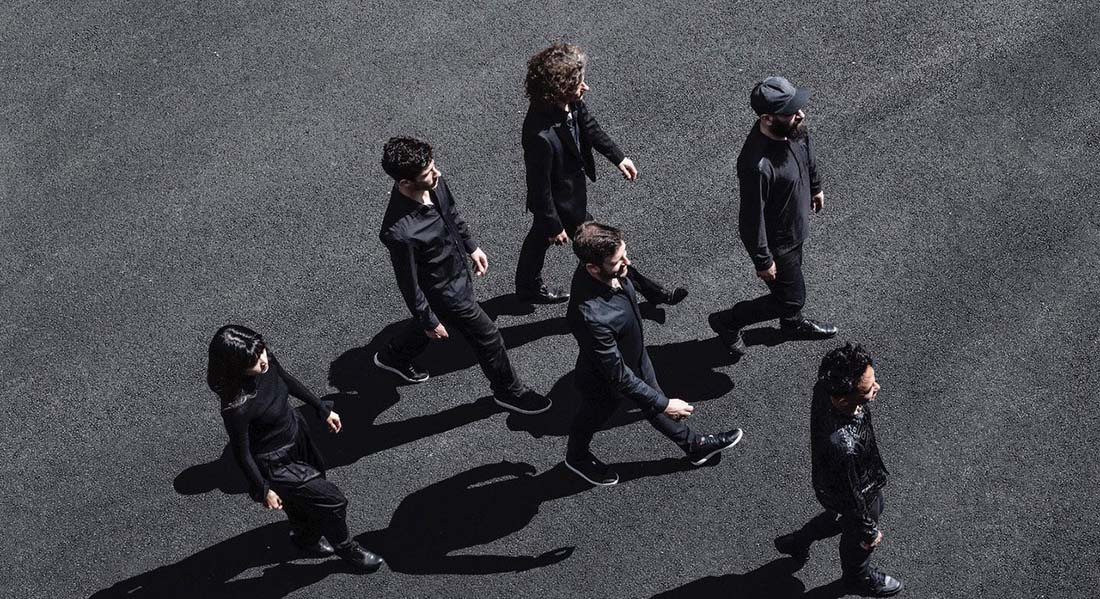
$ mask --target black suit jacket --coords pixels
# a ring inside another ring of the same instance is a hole
[[[395,184],[392,190],[388,206],[382,222],[380,238],[389,251],[399,289],[412,315],[426,331],[440,324],[429,303],[456,306],[473,299],[473,286],[467,256],[479,247],[458,211],[446,182],[440,177],[437,187],[429,193],[434,206],[426,207],[400,193]],[[441,216],[444,226],[443,235],[431,235],[426,226],[430,221],[426,216],[437,210]]]
[[[620,279],[622,289],[617,291],[590,276],[582,264],[573,275],[571,293],[566,317],[571,331],[580,346],[575,370],[577,387],[588,397],[610,396],[603,399],[626,397],[636,402],[647,415],[663,412],[669,401],[659,386],[645,345],[641,318],[633,285],[627,277]]]
[[[535,215],[535,227],[550,236],[564,229],[571,236],[577,226],[586,220],[587,211],[586,176],[595,182],[596,176],[593,148],[618,165],[626,155],[603,130],[581,100],[570,104],[579,128],[580,148],[574,141],[566,121],[566,112],[555,106],[547,106],[540,103],[531,103],[523,124],[522,135],[527,187],[527,208]]]

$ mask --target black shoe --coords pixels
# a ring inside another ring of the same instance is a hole
[[[800,562],[805,563],[809,558],[809,545],[799,543],[794,534],[789,534],[778,537],[774,541],[774,546],[779,552],[790,556]]]
[[[591,484],[599,486],[609,486],[617,484],[619,478],[612,468],[605,464],[590,453],[581,458],[575,459],[567,457],[564,463],[568,468]]]
[[[846,581],[847,589],[851,592],[862,596],[875,597],[885,597],[892,596],[900,592],[904,587],[903,582],[889,575],[883,573],[875,568],[871,568],[870,574],[860,579]]]
[[[803,319],[792,324],[781,320],[781,331],[789,337],[805,339],[825,339],[830,338],[836,335],[838,331],[836,327],[830,324],[803,318]]]
[[[377,571],[385,562],[383,558],[363,548],[356,542],[352,540],[345,545],[335,550],[336,554],[345,562],[349,564],[357,570],[364,573],[369,573]]]
[[[711,457],[716,454],[737,444],[741,439],[743,435],[743,431],[738,428],[724,433],[710,434],[700,437],[689,452],[687,458],[693,465],[698,466],[702,465]]]
[[[430,377],[428,373],[422,370],[410,362],[402,366],[385,363],[380,358],[382,353],[378,352],[374,354],[373,361],[376,366],[397,375],[402,379],[410,383],[421,383],[428,380]]]
[[[504,397],[494,396],[494,401],[499,405],[507,409],[517,413],[529,415],[538,414],[549,410],[552,405],[552,401],[544,396],[532,390],[526,390],[517,397]]]
[[[688,289],[681,287],[676,287],[672,292],[665,291],[657,300],[652,302],[656,305],[665,304],[670,306],[678,304],[688,296]]]
[[[718,335],[719,339],[733,358],[737,361],[747,353],[747,347],[743,339],[740,328],[736,328],[732,329],[725,326],[720,321],[717,313],[708,316],[708,322],[713,331]]]
[[[336,551],[324,536],[318,537],[316,541],[309,541],[296,534],[291,534],[291,541],[298,549],[307,554],[314,557],[325,557],[333,555]]]
[[[554,304],[568,301],[570,294],[562,288],[541,285],[539,288],[531,290],[525,289],[517,289],[516,296],[518,300],[530,303],[547,304]]]

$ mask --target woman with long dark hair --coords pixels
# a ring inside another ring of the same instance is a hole
[[[208,386],[221,398],[221,413],[234,454],[250,485],[250,496],[270,509],[283,510],[291,524],[291,540],[306,553],[315,556],[337,555],[361,571],[374,572],[384,563],[381,557],[364,549],[350,536],[345,520],[347,500],[338,487],[325,478],[323,460],[309,435],[306,425],[298,411],[291,409],[287,396],[292,395],[310,405],[334,433],[341,431],[340,417],[284,369],[268,349],[261,335],[241,325],[226,325],[217,331],[210,343],[207,378]]]

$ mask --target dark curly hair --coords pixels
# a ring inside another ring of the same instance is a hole
[[[558,43],[545,48],[529,59],[525,85],[526,94],[532,101],[545,104],[553,104],[570,100],[583,80],[583,73],[588,58],[578,46],[565,43]]]
[[[868,367],[873,366],[873,361],[869,353],[859,344],[848,343],[842,347],[837,348],[827,353],[821,363],[818,373],[818,380],[823,384],[825,389],[831,396],[840,397],[851,394],[856,388]]]
[[[574,252],[581,261],[586,264],[603,265],[606,259],[614,255],[624,240],[624,235],[620,229],[593,221],[588,221],[578,226],[572,245]]]
[[[413,137],[391,137],[384,146],[381,164],[384,171],[396,181],[414,179],[424,171],[433,160],[432,149],[431,145],[424,141]]]

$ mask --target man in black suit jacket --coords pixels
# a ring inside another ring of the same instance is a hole
[[[526,90],[531,102],[523,124],[522,139],[526,172],[527,208],[534,216],[533,224],[524,241],[517,266],[516,279],[517,296],[522,300],[544,303],[555,303],[569,299],[564,290],[544,284],[541,274],[547,250],[551,244],[567,244],[579,225],[592,218],[587,209],[587,179],[596,180],[593,148],[615,164],[626,180],[634,181],[639,174],[633,163],[603,130],[581,99],[589,88],[583,78],[587,58],[578,47],[568,44],[554,44],[529,59]],[[629,275],[640,293],[652,303],[676,304],[687,296],[687,291],[681,287],[669,292],[657,283],[641,275],[632,266]]]
[[[550,409],[550,400],[525,387],[513,370],[502,338],[494,322],[484,312],[476,300],[467,258],[473,263],[477,277],[488,270],[488,258],[473,238],[467,225],[458,212],[452,194],[433,161],[431,145],[415,138],[393,137],[384,145],[382,167],[395,181],[379,236],[389,252],[398,286],[412,316],[404,331],[389,341],[385,348],[373,356],[374,364],[410,382],[419,383],[429,379],[428,373],[411,362],[422,353],[431,339],[447,339],[451,328],[460,332],[475,350],[480,365],[490,383],[497,404],[519,413],[534,414]]]
[[[567,320],[580,349],[575,369],[576,383],[584,399],[570,431],[565,465],[593,485],[612,485],[618,482],[618,474],[592,454],[589,448],[592,437],[614,412],[620,400],[624,397],[636,402],[653,426],[683,449],[692,465],[701,465],[714,455],[736,444],[743,434],[739,428],[719,434],[700,435],[691,431],[683,421],[693,412],[694,407],[679,398],[667,398],[659,386],[645,345],[641,319],[633,285],[626,274],[630,264],[621,230],[591,221],[579,226],[572,247],[581,261],[573,277]]]

